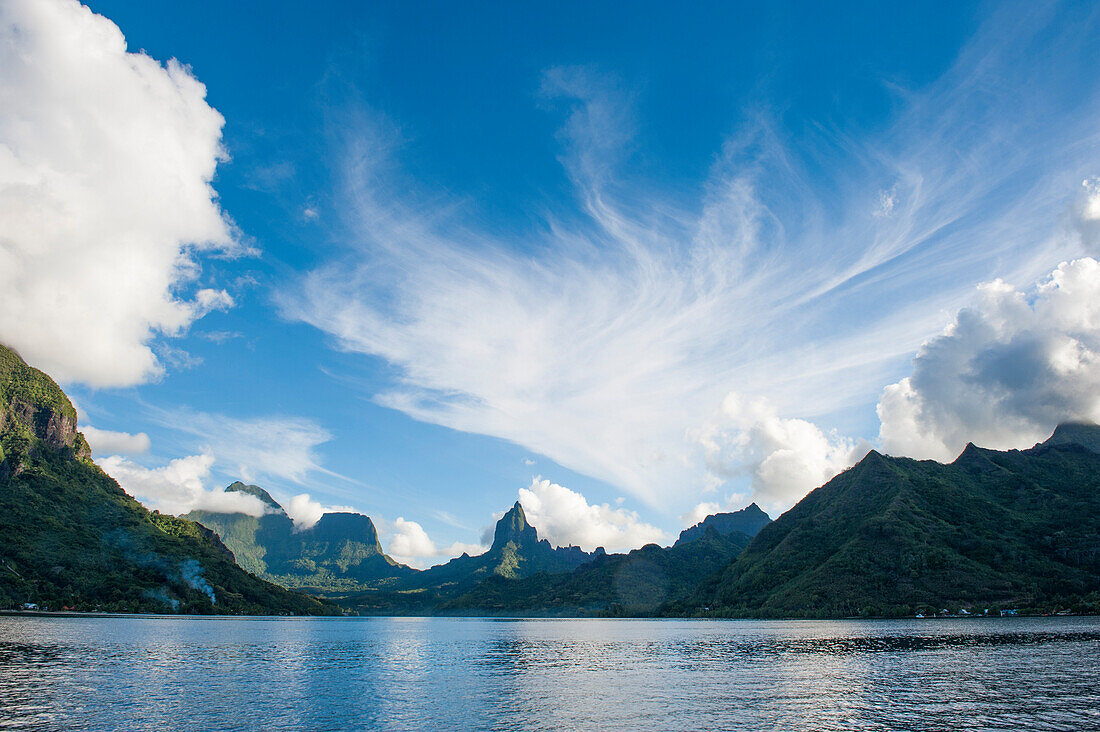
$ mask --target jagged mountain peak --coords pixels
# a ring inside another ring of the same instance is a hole
[[[491,550],[498,550],[510,541],[518,545],[532,544],[538,542],[537,530],[528,523],[521,503],[517,501],[513,506],[497,523],[495,528],[494,539]]]
[[[879,465],[889,461],[889,456],[887,456],[875,449],[871,449],[866,454],[856,465]]]
[[[952,464],[873,454],[816,489],[759,534],[733,564],[705,581],[694,602],[727,615],[798,617],[845,616],[861,614],[909,614],[922,607],[961,607],[971,603],[1043,603],[1085,596],[1096,587],[1096,565],[1091,561],[1097,524],[1098,455],[1080,444],[1091,436],[1100,436],[1100,429],[1089,425],[1061,429],[1039,449],[1000,451],[968,445]],[[1045,585],[1035,578],[1059,578]]]
[[[977,446],[970,441],[951,465],[965,468],[973,472],[990,472],[1002,469],[989,457],[995,452]]]

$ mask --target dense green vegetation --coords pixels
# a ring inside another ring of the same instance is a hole
[[[702,579],[726,565],[748,545],[751,537],[739,532],[723,535],[710,525],[702,535],[667,549],[651,544],[625,554],[601,555],[570,572],[555,574],[539,573],[524,579],[510,579],[498,575],[487,578],[469,591],[440,605],[439,611],[444,613],[490,615],[567,615],[635,616],[652,614],[667,602],[683,599],[695,590]]]
[[[325,513],[313,527],[298,531],[280,505],[261,487],[236,482],[226,488],[226,492],[239,492],[258,497],[267,506],[267,513],[258,517],[240,513],[215,513],[195,510],[184,517],[211,529],[233,553],[239,565],[251,573],[286,587],[299,589],[323,596],[342,595],[370,588],[375,581],[412,574],[414,570],[396,562],[382,551],[374,525],[369,517],[351,513]]]
[[[42,372],[27,365],[15,351],[0,345],[0,403],[12,410],[18,404],[31,405],[35,408],[60,416],[75,425],[77,417],[75,409],[63,392],[51,378]]]
[[[12,350],[0,346],[0,575],[0,608],[19,608],[30,602],[49,609],[205,613],[294,613],[329,614],[339,611],[335,605],[284,589],[249,575],[234,564],[233,556],[210,531],[188,520],[148,512],[89,460],[86,441],[76,430],[76,412],[60,388],[46,375],[26,365]]]
[[[769,519],[757,509],[727,515],[735,517],[707,524],[670,548],[649,545],[626,554],[608,555],[600,549],[590,555],[576,547],[556,548],[538,538],[536,529],[529,525],[519,502],[496,525],[493,545],[487,553],[473,558],[465,555],[415,575],[381,583],[373,590],[344,598],[344,602],[367,614],[537,615],[543,616],[616,615],[652,615],[667,602],[688,597],[705,577],[723,567],[749,543],[751,537],[732,528],[737,524],[753,530]]]
[[[350,599],[365,612],[513,615],[678,615],[720,617],[827,617],[928,615],[947,611],[1100,612],[1100,452],[1100,426],[1064,425],[1045,443],[1029,450],[1000,452],[969,446],[952,465],[884,456],[876,452],[815,491],[774,523],[753,506],[740,513],[713,516],[684,533],[672,548],[648,546],[625,555],[597,555],[572,570],[536,570],[528,560],[526,573],[513,571],[508,551],[500,551],[502,533],[516,537],[514,547],[530,547],[535,532],[514,514],[501,521],[492,553],[476,558],[464,557],[420,575],[435,576],[434,584],[417,577]],[[739,525],[759,532],[752,539],[739,531],[725,536],[719,531]]]
[[[536,529],[528,524],[522,506],[517,502],[497,523],[492,546],[486,553],[476,556],[463,555],[441,565],[405,576],[380,581],[369,591],[345,597],[342,601],[364,613],[379,614],[414,614],[434,612],[450,600],[470,591],[482,581],[490,578],[519,579],[537,574],[550,575],[569,571],[604,553],[589,554],[577,547],[552,547],[549,542],[538,538]]]
[[[601,616],[650,615],[668,603],[683,600],[695,590],[703,579],[725,566],[745,548],[752,538],[771,519],[755,504],[736,512],[714,514],[682,532],[673,547],[665,548],[651,544],[625,554],[598,554],[570,572],[551,573],[542,571],[524,578],[495,573],[485,578],[472,588],[438,604],[437,612],[459,614],[566,616],[597,615]]]
[[[1075,425],[1059,430],[1051,440],[1030,450],[1001,452],[969,446],[952,464],[887,457],[876,452],[810,494],[777,520],[765,527],[736,561],[706,581],[690,600],[670,604],[664,611],[670,614],[752,617],[823,617],[908,615],[920,612],[999,609],[1100,611],[1100,455],[1081,444],[1100,445],[1100,427]]]
[[[466,557],[349,600],[365,612],[518,615],[678,615],[721,617],[812,617],[901,616],[965,610],[975,613],[1013,608],[1025,612],[1100,612],[1100,452],[1100,426],[1065,425],[1047,442],[1030,450],[1001,452],[969,446],[952,465],[887,457],[875,452],[810,495],[774,523],[754,506],[735,514],[715,515],[686,531],[672,548],[648,546],[625,555],[598,555],[570,570],[539,569],[527,557],[524,571],[514,571],[513,553],[526,557],[537,538],[515,510],[499,524],[493,551],[479,558]],[[721,530],[736,526],[759,532],[752,538],[738,531],[723,537]]]
[[[14,471],[19,455],[25,454],[39,441],[54,449],[68,450],[74,457],[85,458],[90,457],[90,450],[84,438],[76,430],[77,415],[72,404],[52,379],[43,373],[30,367],[12,350],[0,344],[0,480]]]

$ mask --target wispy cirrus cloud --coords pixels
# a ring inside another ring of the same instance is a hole
[[[309,273],[280,301],[285,315],[329,332],[341,349],[380,357],[396,367],[398,377],[374,399],[423,421],[506,439],[651,502],[687,506],[710,486],[753,473],[728,464],[718,470],[693,437],[709,424],[737,444],[765,434],[770,455],[798,449],[801,437],[823,435],[822,460],[802,472],[821,480],[850,461],[855,441],[830,434],[828,422],[870,425],[880,388],[904,373],[907,358],[969,297],[975,284],[998,276],[1027,281],[1088,248],[1084,239],[1065,223],[1075,183],[1100,164],[1092,121],[1100,107],[1087,53],[1092,16],[1046,28],[1050,12],[1021,5],[994,16],[939,80],[917,91],[892,86],[897,113],[881,131],[857,133],[838,124],[793,130],[764,108],[727,140],[694,203],[631,174],[631,132],[641,124],[616,80],[587,69],[551,69],[541,81],[543,100],[563,114],[561,161],[576,193],[576,211],[543,218],[541,234],[517,241],[491,235],[463,216],[462,201],[419,196],[399,175],[397,138],[365,112],[340,129],[347,211],[357,241],[338,259]],[[791,503],[813,484],[799,484],[769,496],[771,506]],[[723,410],[731,391],[742,396],[741,406],[767,401],[767,410]]]
[[[238,512],[261,516],[265,508],[257,498],[237,493],[226,494],[218,480],[258,483],[277,498],[298,529],[313,527],[325,512],[358,512],[353,506],[324,504],[309,493],[293,493],[297,486],[315,488],[318,477],[346,478],[323,467],[316,448],[333,438],[331,434],[312,419],[284,415],[244,418],[201,412],[189,409],[165,410],[149,408],[151,419],[185,437],[183,447],[196,453],[160,463],[155,456],[138,462],[129,457],[150,451],[150,439],[144,434],[134,435],[84,428],[101,467],[129,493],[151,508],[178,514],[197,509],[223,513]]]
[[[247,482],[275,478],[304,486],[311,473],[336,475],[322,467],[317,448],[332,439],[331,433],[312,419],[286,415],[278,415],[240,418],[182,408],[173,410],[150,409],[150,415],[163,426],[192,438],[191,442],[204,453],[215,456],[220,468]]]

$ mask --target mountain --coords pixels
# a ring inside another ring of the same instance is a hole
[[[1058,426],[1050,438],[1043,444],[1050,445],[1075,444],[1080,445],[1094,452],[1100,453],[1100,430],[1096,425],[1081,423],[1065,423]]]
[[[1100,426],[1064,425],[1046,442],[1027,450],[994,451],[969,445],[952,464],[888,457],[872,451],[859,463],[811,493],[789,511],[762,529],[739,557],[707,581],[691,599],[665,608],[669,614],[771,617],[831,617],[861,615],[897,615],[961,608],[1070,608],[1100,610],[1100,452]]]
[[[302,589],[315,594],[331,595],[359,591],[373,581],[412,574],[415,570],[396,562],[382,551],[374,524],[368,516],[352,513],[326,513],[309,529],[297,530],[283,508],[263,489],[254,485],[246,485],[237,481],[224,490],[255,496],[265,504],[266,512],[259,518],[241,513],[214,513],[206,511],[193,511],[184,517],[212,530],[233,553],[239,565],[251,573],[286,587]]]
[[[77,430],[77,413],[64,393],[45,373],[30,367],[13,351],[0,345],[0,608],[14,608],[30,602],[52,609],[161,612],[260,614],[334,614],[340,608],[252,577],[235,564],[232,555],[212,532],[192,522],[146,510],[91,461],[88,444]]]
[[[496,524],[492,547],[484,554],[473,557],[465,555],[411,576],[379,585],[377,590],[341,599],[364,613],[411,613],[477,615],[529,615],[552,616],[651,614],[668,602],[682,600],[696,590],[702,580],[728,564],[751,542],[750,535],[728,528],[739,521],[752,530],[768,517],[755,506],[738,513],[733,521],[708,516],[700,532],[668,549],[652,544],[625,554],[607,555],[601,548],[590,554],[576,547],[554,548],[527,522],[522,506],[518,502]]]
[[[708,528],[714,528],[720,535],[727,535],[738,532],[752,538],[765,526],[771,522],[771,518],[753,502],[745,508],[735,512],[712,514],[699,523],[682,531],[674,545],[678,546],[693,541],[702,537]]]
[[[528,523],[521,504],[517,502],[496,524],[492,546],[483,554],[475,556],[464,554],[445,563],[420,572],[379,582],[374,590],[346,597],[341,600],[367,613],[397,613],[430,612],[449,599],[468,591],[486,578],[497,576],[509,579],[525,578],[540,572],[548,574],[567,572],[604,553],[601,548],[590,554],[577,547],[552,547],[547,540],[538,538],[536,529]]]
[[[703,579],[725,566],[749,544],[751,538],[738,530],[723,534],[712,524],[707,524],[702,534],[668,548],[650,544],[625,554],[599,555],[570,572],[555,574],[539,573],[523,579],[512,579],[499,575],[487,577],[471,590],[440,605],[439,611],[452,614],[569,616],[588,615],[650,615],[666,603],[683,599],[695,591]]]
[[[252,496],[259,499],[265,506],[273,512],[286,514],[283,509],[266,490],[256,485],[248,485],[240,481],[236,481],[224,489],[224,492],[231,493],[239,493]]]

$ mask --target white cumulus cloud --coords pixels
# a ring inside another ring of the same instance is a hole
[[[429,537],[427,533],[419,523],[399,517],[393,523],[393,534],[389,541],[389,553],[397,560],[404,563],[425,557],[431,557],[437,554],[436,546]]]
[[[311,498],[310,494],[304,493],[293,496],[283,507],[288,516],[292,519],[296,529],[300,530],[310,528],[316,524],[325,513],[359,513],[355,509],[349,506],[326,506]]]
[[[446,557],[457,557],[464,553],[472,556],[476,556],[484,553],[489,550],[489,546],[483,544],[462,542],[454,542],[442,550],[442,555]]]
[[[117,481],[124,490],[149,508],[177,515],[198,509],[219,513],[243,513],[254,516],[262,515],[267,508],[259,498],[237,492],[227,492],[219,488],[206,489],[217,460],[214,454],[204,453],[175,459],[160,467],[147,468],[119,455],[112,455],[98,461],[102,469]],[[297,530],[307,529],[315,525],[324,513],[341,512],[359,513],[354,507],[341,505],[326,505],[314,499],[307,492],[293,496],[281,504]]]
[[[701,502],[693,507],[690,511],[680,516],[681,524],[685,527],[693,526],[699,523],[709,516],[722,511],[720,504],[713,502]]]
[[[825,431],[807,420],[780,417],[772,405],[763,398],[750,399],[732,391],[723,401],[716,417],[705,426],[690,433],[702,448],[708,468],[716,484],[742,475],[750,479],[751,498],[772,515],[787,509],[805,495],[860,459],[870,448],[869,444]],[[697,506],[687,517],[696,517],[703,508]],[[716,503],[701,504],[707,509]]]
[[[417,522],[398,517],[392,523],[380,518],[376,520],[386,553],[398,562],[422,569],[445,562],[451,558],[465,553],[473,556],[480,555],[489,549],[486,545],[456,542],[444,548],[438,547],[421,525]]]
[[[331,434],[311,419],[289,416],[240,418],[185,409],[170,411],[151,409],[151,416],[165,426],[195,438],[192,447],[198,454],[180,458],[160,467],[144,468],[115,454],[99,462],[101,466],[121,483],[125,480],[136,489],[130,492],[152,508],[179,506],[199,507],[218,512],[234,512],[238,504],[216,491],[213,498],[201,490],[203,481],[216,469],[218,474],[249,483],[288,482],[304,485],[312,473],[341,477],[322,467],[315,448],[332,438]],[[114,452],[133,455],[148,450],[149,438],[143,434],[135,435],[84,428],[85,434],[97,455]],[[298,529],[311,528],[325,512],[358,512],[349,506],[321,504],[308,493],[299,493],[281,503]]]
[[[133,455],[144,454],[150,449],[151,443],[147,433],[132,433],[104,430],[89,426],[82,426],[81,430],[95,455]]]
[[[201,454],[172,460],[167,465],[156,468],[146,468],[120,456],[110,456],[98,462],[103,470],[118,482],[124,490],[148,508],[175,515],[183,514],[193,510],[205,510],[221,513],[238,512],[260,517],[265,511],[264,503],[254,496],[206,489],[204,483],[209,477],[215,460],[212,455]]]
[[[575,545],[589,551],[601,546],[610,552],[628,550],[650,543],[663,543],[669,538],[657,527],[644,523],[634,511],[622,508],[614,508],[607,504],[590,504],[582,494],[545,479],[535,478],[529,487],[519,490],[519,500],[529,523],[536,528],[540,537],[548,540],[555,546]]]
[[[232,298],[222,290],[202,288],[189,298],[186,294],[201,273],[197,256],[204,251],[234,252],[241,250],[211,184],[217,163],[226,156],[221,145],[222,116],[205,102],[206,90],[186,66],[172,59],[164,65],[143,53],[128,53],[125,37],[112,22],[73,0],[6,0],[0,4],[0,341],[16,347],[29,361],[64,382],[79,381],[98,387],[136,384],[164,370],[150,344],[157,334],[177,334],[206,312],[232,306]]]
[[[999,449],[1027,447],[1047,437],[1059,422],[1074,420],[1100,421],[1100,263],[1089,257],[1059,265],[1048,278],[1023,292],[999,280],[980,286],[975,303],[961,310],[942,334],[925,342],[914,359],[912,375],[885,388],[878,407],[883,447],[888,452],[951,461],[968,442]]]

